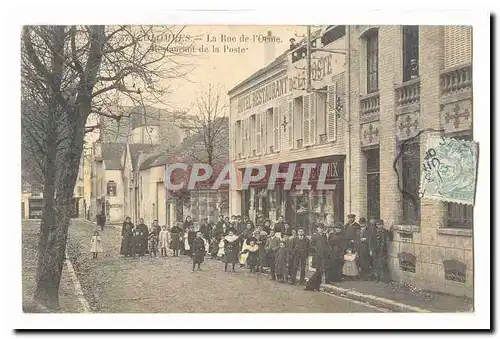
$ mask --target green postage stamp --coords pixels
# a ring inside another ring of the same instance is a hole
[[[435,134],[429,136],[427,142],[426,150],[423,161],[423,169],[421,173],[420,198],[424,198],[464,204],[474,205],[477,172],[478,146],[477,142],[443,137]]]

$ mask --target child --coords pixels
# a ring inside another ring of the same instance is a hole
[[[211,240],[209,248],[209,251],[211,255],[211,259],[216,259],[218,254],[219,248],[219,240],[217,237],[213,237]]]
[[[198,271],[201,271],[200,265],[204,262],[204,258],[206,249],[206,245],[205,241],[202,237],[202,233],[200,231],[196,232],[196,237],[193,241],[191,246],[190,253],[192,253],[193,261],[193,265],[192,269],[194,273],[195,270],[195,266],[197,265]]]
[[[224,237],[224,254],[225,272],[227,272],[229,263],[232,265],[232,270],[229,272],[235,272],[235,264],[238,263],[238,254],[240,251],[240,241],[239,237],[235,235],[232,229],[229,228],[228,235]]]
[[[358,268],[356,263],[357,255],[356,253],[353,254],[351,248],[347,248],[347,252],[344,256],[344,263],[343,267],[342,272],[343,275],[350,278],[357,277],[359,274]]]
[[[137,257],[135,256],[138,255],[140,256],[142,252],[142,236],[140,231],[136,228],[133,232],[132,245],[133,243],[133,257]]]
[[[256,268],[259,263],[259,247],[256,243],[256,241],[252,239],[249,244],[250,245],[247,245],[245,250],[247,253],[246,263],[249,265],[251,274],[252,273],[256,273],[257,272]]]
[[[222,260],[225,254],[224,247],[224,240],[222,237],[218,245],[217,260]]]
[[[282,241],[279,244],[279,248],[277,252],[276,251],[275,264],[275,272],[278,282],[284,283],[284,279],[286,274],[287,274],[287,264],[289,260],[289,250],[285,247],[285,243],[286,242]]]
[[[153,255],[156,259],[157,245],[158,240],[155,232],[150,232],[148,239],[149,255],[152,259]]]
[[[161,252],[161,256],[167,256],[168,237],[168,233],[166,229],[166,226],[163,226],[161,232],[160,230],[159,239],[159,247]]]
[[[91,239],[91,251],[93,255],[93,259],[96,259],[98,255],[98,253],[102,253],[103,251],[102,247],[101,238],[98,231],[95,231]]]

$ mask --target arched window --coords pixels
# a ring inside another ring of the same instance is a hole
[[[108,181],[107,184],[107,195],[110,196],[116,196],[117,194],[117,187],[115,182],[113,181]]]

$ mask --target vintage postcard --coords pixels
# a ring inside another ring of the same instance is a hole
[[[332,25],[46,25],[24,25],[21,30],[22,207],[23,313],[203,313],[398,313],[475,313],[475,227],[474,209],[477,205],[477,186],[481,159],[475,126],[473,25],[366,24]],[[165,328],[178,328],[170,322]]]

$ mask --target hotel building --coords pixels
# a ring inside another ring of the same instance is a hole
[[[473,206],[418,198],[420,177],[427,135],[433,131],[452,138],[472,139],[472,32],[470,27],[460,26],[326,26],[312,33],[312,48],[322,49],[312,53],[311,70],[312,93],[306,92],[307,80],[306,47],[304,40],[292,46],[272,62],[230,90],[230,155],[237,169],[242,170],[258,165],[280,164],[280,172],[286,171],[289,163],[327,163],[329,167],[326,179],[334,188],[326,191],[315,188],[319,172],[313,171],[310,177],[311,190],[286,190],[280,182],[272,189],[268,189],[267,177],[250,185],[249,189],[230,191],[230,209],[232,214],[248,214],[253,219],[258,213],[273,220],[281,215],[294,226],[310,226],[314,220],[344,221],[346,215],[352,213],[359,217],[383,219],[386,227],[395,233],[389,248],[389,266],[393,280],[408,283],[425,289],[470,296],[473,292]],[[300,182],[300,172],[296,172],[295,186]]]

